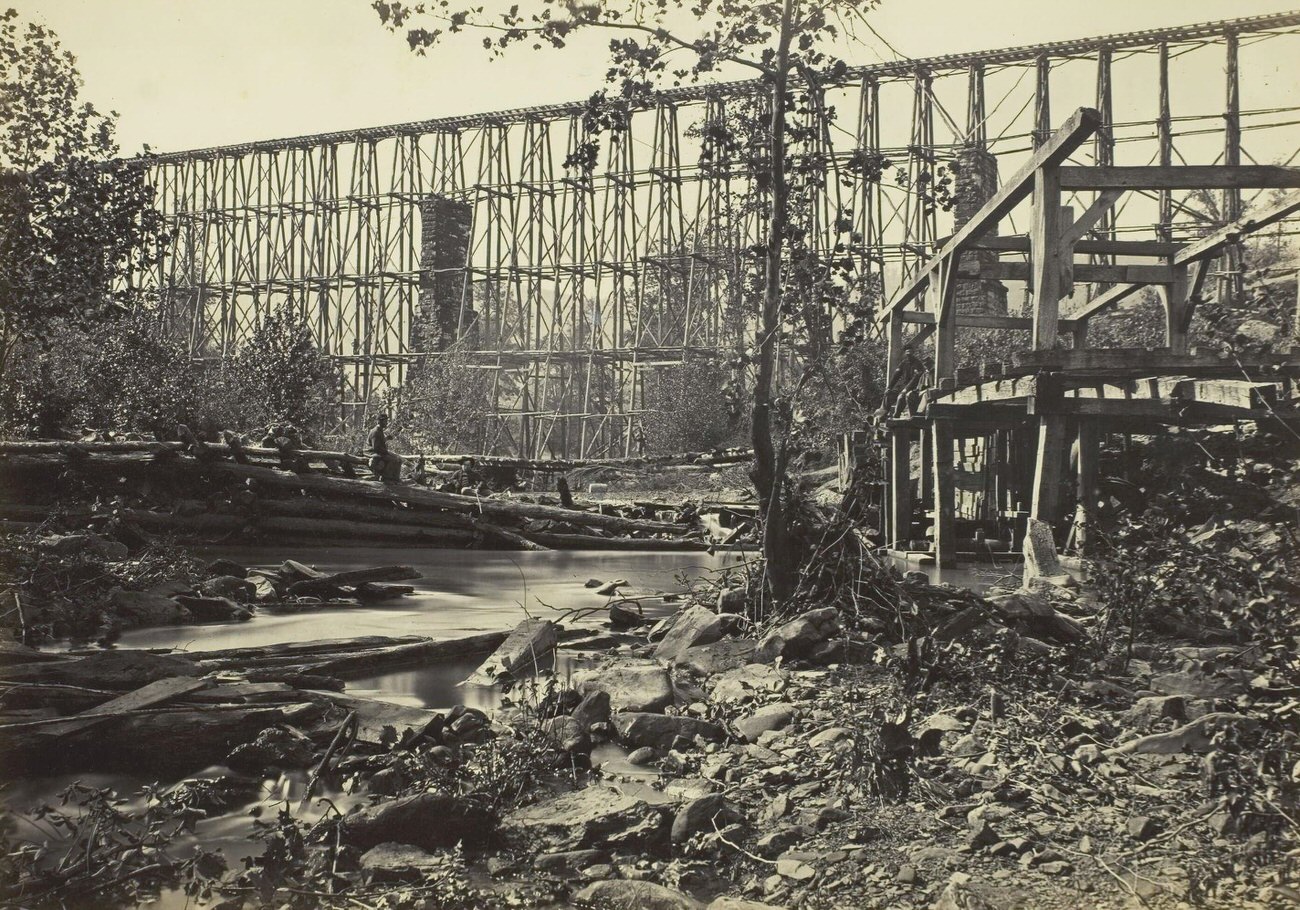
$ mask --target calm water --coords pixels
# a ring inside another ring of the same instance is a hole
[[[685,591],[691,579],[724,571],[745,559],[742,554],[664,553],[475,552],[426,549],[313,548],[309,549],[222,548],[201,552],[203,559],[230,558],[244,565],[271,568],[290,558],[329,572],[391,564],[412,565],[424,575],[411,583],[417,593],[386,604],[283,615],[260,613],[246,623],[161,627],[124,633],[117,647],[210,650],[367,635],[419,635],[447,639],[511,628],[526,616],[562,619],[567,626],[604,627],[603,609],[579,618],[565,617],[565,611],[602,607],[608,599],[583,586],[589,579],[629,581],[623,595],[639,598],[647,615],[666,615],[678,607],[662,595]],[[232,864],[262,850],[249,836],[249,814],[267,817],[286,805],[305,818],[318,817],[325,809],[320,800],[300,814],[296,806],[306,784],[306,772],[296,771],[248,782],[254,790],[224,814],[205,820],[174,845],[180,855],[194,845],[220,849]],[[458,703],[485,708],[495,707],[499,696],[495,690],[458,685],[481,663],[483,655],[349,681],[348,692],[418,707],[446,708]],[[149,775],[78,774],[6,782],[2,803],[19,812],[56,800],[58,791],[76,779],[93,786],[112,786],[136,810],[143,805],[139,789],[153,780]],[[940,572],[933,566],[910,562],[898,568],[924,570],[932,579],[982,589],[1019,566],[980,566]],[[626,788],[658,773],[629,765],[620,748],[606,743],[593,757]],[[553,669],[562,677],[593,658],[562,650]],[[159,910],[181,910],[190,905],[182,894],[168,892],[150,906]],[[330,790],[329,796],[343,812],[367,797]],[[218,765],[198,772],[196,776],[226,776],[230,770]]]
[[[411,583],[417,593],[386,604],[283,615],[261,613],[245,623],[162,627],[125,632],[117,648],[219,649],[367,635],[419,635],[446,639],[511,628],[527,616],[562,619],[566,625],[602,629],[605,617],[603,609],[583,618],[564,618],[565,611],[602,607],[608,599],[583,586],[590,579],[627,579],[624,595],[640,598],[647,615],[666,615],[678,607],[662,596],[685,591],[691,580],[738,565],[744,557],[738,554],[712,556],[702,553],[596,553],[538,552],[508,553],[422,549],[316,548],[310,549],[220,548],[200,552],[202,559],[228,558],[248,566],[271,568],[290,558],[328,572],[391,564],[412,565],[424,575]],[[249,840],[249,814],[267,817],[288,804],[299,817],[317,818],[326,808],[319,800],[300,813],[296,808],[306,783],[307,772],[293,771],[249,783],[253,790],[227,813],[198,823],[195,834],[180,838],[174,846],[179,856],[195,845],[221,850],[234,866],[243,857],[262,852],[262,845]],[[458,685],[478,667],[484,655],[350,681],[348,692],[419,707],[446,708],[458,703],[493,708],[499,696],[493,689]],[[155,780],[149,775],[81,773],[5,782],[0,804],[18,813],[54,801],[62,788],[78,780],[87,785],[113,788],[129,800],[124,808],[142,808],[141,788]],[[598,758],[610,770],[634,779],[649,773],[627,764],[620,749],[606,745]],[[331,790],[328,795],[342,812],[367,799],[364,794],[345,794]],[[190,905],[182,894],[168,892],[150,907],[179,910]],[[585,659],[571,653],[558,656],[554,672],[563,677]],[[227,776],[230,770],[219,765],[197,772],[195,776]]]
[[[408,583],[416,588],[416,594],[382,604],[281,615],[261,613],[245,623],[159,627],[126,632],[117,644],[121,648],[157,648],[209,650],[369,635],[418,635],[444,639],[510,629],[528,616],[563,620],[567,626],[603,627],[605,613],[600,609],[585,617],[565,616],[569,611],[600,608],[608,599],[583,586],[589,579],[629,581],[622,593],[639,599],[647,615],[667,615],[677,607],[662,596],[685,591],[690,579],[717,573],[740,563],[743,555],[692,553],[502,552],[385,548],[223,549],[202,552],[203,559],[228,558],[247,566],[273,567],[290,558],[329,573],[388,564],[412,565],[424,576]],[[462,703],[481,708],[494,705],[493,691],[459,686],[480,664],[482,655],[462,661],[453,661],[350,681],[348,691],[421,707],[443,708]],[[562,654],[555,670],[563,676],[579,659]]]

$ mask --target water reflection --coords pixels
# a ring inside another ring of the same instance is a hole
[[[510,628],[527,615],[549,618],[567,610],[601,606],[606,600],[582,586],[589,579],[627,579],[634,590],[677,592],[685,590],[679,575],[697,576],[741,562],[737,554],[564,552],[501,552],[428,549],[350,548],[317,548],[309,549],[223,548],[203,552],[203,559],[228,558],[245,565],[278,566],[284,559],[294,559],[330,573],[393,563],[412,565],[424,575],[411,583],[417,594],[388,604],[283,615],[259,613],[249,622],[237,624],[173,626],[128,631],[120,638],[119,647],[200,650],[261,646],[277,643],[370,635],[415,635],[450,638]]]

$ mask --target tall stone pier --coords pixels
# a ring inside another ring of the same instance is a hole
[[[466,272],[473,225],[473,207],[466,202],[442,196],[428,196],[419,203],[421,219],[418,310],[411,326],[410,349],[417,352],[443,350],[456,341],[462,325],[462,302],[465,307],[463,327],[473,322],[472,300],[466,296],[469,292]]]
[[[954,216],[954,230],[958,230],[970,220],[998,189],[998,163],[996,157],[980,145],[968,145],[958,152],[953,167],[955,173]],[[958,314],[1007,315],[1007,288],[998,280],[958,281],[955,293],[955,303]],[[971,251],[963,254],[963,262],[997,263],[998,258],[996,251]],[[997,235],[996,227],[989,235]]]

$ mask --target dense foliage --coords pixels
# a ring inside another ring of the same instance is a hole
[[[415,451],[430,453],[435,452],[478,453],[490,450],[494,428],[491,418],[495,382],[510,382],[509,377],[497,377],[493,371],[474,368],[462,348],[454,346],[435,355],[425,355],[408,370],[398,403],[393,429]]]
[[[148,302],[133,277],[157,264],[165,240],[138,162],[118,161],[113,115],[101,113],[80,97],[82,82],[72,57],[48,28],[30,22],[24,27],[13,9],[0,16],[0,377],[7,377],[20,358],[25,361],[49,352],[61,327],[85,327]]]
[[[87,428],[174,438],[178,423],[209,435],[224,428],[256,435],[269,425],[291,423],[311,437],[331,431],[338,412],[339,368],[317,348],[301,314],[286,308],[268,315],[233,358],[198,362],[190,356],[185,339],[172,336],[150,311],[136,311],[83,327],[61,325],[50,332],[51,348],[7,380],[0,406],[0,427],[10,434],[55,438]]]

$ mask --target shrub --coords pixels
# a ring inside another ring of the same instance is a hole
[[[454,346],[446,351],[424,357],[411,368],[399,399],[395,421],[397,429],[414,450],[424,452],[476,453],[486,451],[492,441],[490,437],[494,376],[493,372],[473,368],[464,350]]]
[[[660,454],[708,450],[744,443],[746,417],[744,392],[728,367],[715,361],[689,360],[678,366],[648,370],[643,375],[643,404],[645,412],[641,422],[647,454]]]
[[[246,431],[278,423],[293,424],[309,437],[319,437],[330,431],[338,421],[341,376],[337,364],[317,347],[305,317],[289,304],[266,316],[236,356],[222,367],[222,381],[238,408],[238,427]]]
[[[172,439],[180,422],[200,433],[228,429],[254,433],[271,423],[293,423],[309,435],[326,433],[338,419],[339,368],[316,348],[303,317],[286,308],[268,315],[243,348],[227,362],[192,359],[185,340],[172,335],[152,311],[140,310],[84,328],[62,322],[45,340],[29,342],[20,349],[22,369],[11,370],[0,389],[0,427],[10,435],[52,437],[85,427],[143,434]]]

